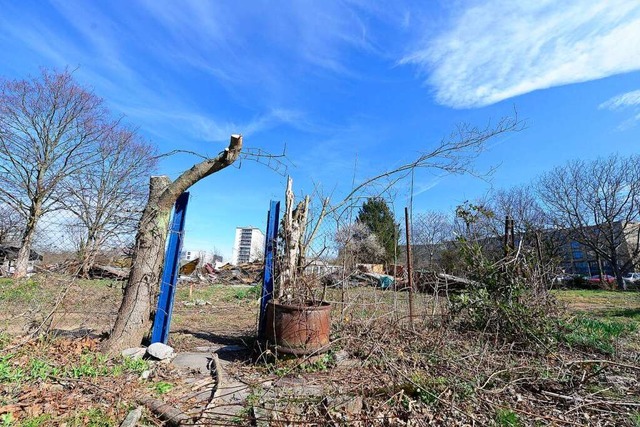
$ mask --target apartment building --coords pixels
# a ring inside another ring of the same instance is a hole
[[[231,263],[235,265],[260,260],[264,254],[265,237],[260,229],[253,227],[237,227],[236,231]]]
[[[567,232],[561,251],[561,266],[564,272],[591,276],[599,273],[601,268],[605,274],[613,275],[614,269],[608,262],[598,257],[591,248],[579,242],[577,236],[574,240],[572,232]],[[612,242],[616,249],[619,267],[625,272],[637,270],[640,260],[640,223],[628,223],[624,225],[620,222],[614,222],[610,235],[609,239],[603,237],[599,247],[606,247]],[[602,231],[595,227],[588,227],[581,230],[592,231],[594,235],[592,241],[596,242],[600,240],[594,236]]]
[[[602,226],[593,226],[577,229],[547,229],[540,232],[540,242],[542,254],[546,261],[555,260],[558,266],[564,273],[590,276],[599,274],[601,269],[603,273],[613,275],[614,269],[610,263],[600,257],[588,246],[583,243],[586,237],[590,237],[589,241],[601,248],[606,248],[612,245],[616,248],[617,262],[623,273],[637,271],[640,267],[640,223],[633,222],[629,223],[615,222],[609,232]],[[412,245],[413,265],[415,269],[451,268],[456,265],[457,257],[451,258],[449,250],[453,249],[455,254],[456,242],[451,241],[430,245]],[[499,236],[481,238],[478,242],[486,253],[492,253],[495,258],[503,255],[503,237]],[[536,248],[535,234],[530,234],[523,243],[523,248]],[[398,247],[398,259],[401,264],[406,258],[406,246],[402,245]],[[515,235],[515,246],[520,247],[520,235]]]

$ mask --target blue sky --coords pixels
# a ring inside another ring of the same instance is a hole
[[[640,3],[634,0],[556,2],[547,0],[423,1],[368,2],[363,0],[214,2],[210,1],[0,1],[0,75],[18,79],[38,72],[38,67],[76,68],[75,77],[105,99],[115,114],[122,114],[164,152],[179,148],[213,156],[227,145],[230,133],[243,133],[246,146],[280,154],[285,144],[297,194],[310,193],[318,186],[338,200],[356,182],[414,159],[452,131],[461,121],[483,126],[517,110],[527,129],[495,139],[475,164],[480,171],[499,165],[490,183],[470,177],[447,176],[424,170],[415,172],[413,210],[449,210],[465,200],[481,196],[491,188],[526,183],[544,171],[574,158],[594,158],[616,152],[625,155],[637,152],[640,133]],[[269,199],[283,199],[286,178],[257,163],[247,161],[217,174],[194,186],[187,219],[186,249],[217,249],[230,256],[235,226],[264,226]],[[174,177],[199,159],[180,154],[162,162],[160,172]],[[409,199],[410,185],[404,180],[394,190],[394,206],[399,216]]]

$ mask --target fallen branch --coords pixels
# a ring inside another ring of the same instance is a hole
[[[618,362],[607,360],[596,359],[592,360],[578,360],[566,362],[565,361],[564,366],[567,366],[575,364],[606,364],[618,366],[636,370],[640,370],[640,366],[626,364]]]
[[[146,407],[153,413],[166,423],[165,425],[172,427],[179,427],[189,421],[191,419],[180,410],[158,399],[152,398],[142,398],[138,402]]]
[[[212,401],[220,396],[223,382],[223,373],[219,358],[217,353],[212,353],[212,363],[215,369],[214,373],[214,378],[216,382],[215,389],[211,401]]]
[[[475,281],[469,279],[463,278],[448,274],[442,273],[441,273],[436,276],[439,278],[444,279],[448,281],[458,282],[464,284],[478,286],[483,285],[479,282]]]
[[[210,400],[201,412],[199,416],[199,422],[203,419],[204,415],[213,412],[212,409],[216,406],[215,401],[221,396],[222,382],[223,373],[219,358],[217,353],[212,353],[211,368],[211,373],[214,378],[215,382],[213,393]]]

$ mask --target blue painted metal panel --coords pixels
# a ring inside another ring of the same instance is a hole
[[[271,201],[268,213],[265,246],[264,255],[265,253],[264,265],[264,269],[261,298],[259,324],[258,336],[262,338],[265,332],[266,312],[267,303],[272,299],[274,287],[274,271],[277,246],[279,219],[280,201]]]
[[[157,307],[151,337],[151,343],[160,342],[166,344],[168,339],[172,313],[179,270],[179,263],[183,240],[186,210],[190,193],[186,192],[179,196],[175,204],[173,217],[169,233],[169,239],[167,247]]]

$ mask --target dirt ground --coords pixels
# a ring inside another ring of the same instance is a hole
[[[122,295],[122,282],[103,280],[71,280],[60,277],[49,277],[44,284],[31,281],[15,284],[9,278],[0,283],[0,330],[13,334],[19,334],[41,325],[51,330],[89,330],[96,335],[107,334],[114,322]],[[171,326],[170,343],[181,350],[201,345],[206,345],[209,339],[237,340],[251,333],[255,328],[258,305],[255,299],[255,289],[250,295],[251,286],[225,286],[195,285],[190,299],[188,284],[177,291]]]

